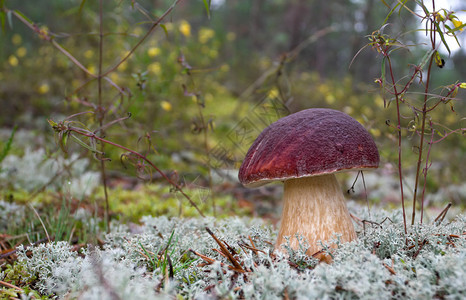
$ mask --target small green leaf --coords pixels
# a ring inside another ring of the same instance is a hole
[[[207,15],[208,19],[210,19],[210,12],[211,0],[203,0]]]
[[[459,46],[461,47],[461,44],[459,42],[455,33],[458,30],[462,30],[464,29],[456,28],[452,29],[446,24],[444,24],[445,28],[448,30],[447,33],[452,35],[449,35],[454,38],[458,45]],[[464,23],[463,26],[465,25]]]
[[[435,23],[436,30],[440,37],[444,46],[445,46],[449,54],[450,55],[451,55],[451,51],[449,47],[447,42],[446,41],[443,33],[440,27],[439,23],[435,22],[434,25]]]
[[[98,154],[103,155],[103,152],[97,150],[95,147],[91,146],[90,146],[74,135],[72,133],[71,136],[74,140],[76,142],[83,147],[93,152]]]
[[[62,132],[61,135],[60,146],[63,152],[66,153],[67,153],[67,143],[69,135],[70,134],[66,132]]]
[[[168,36],[168,32],[167,28],[165,24],[159,24],[159,25],[164,31],[167,38]]]
[[[426,53],[423,57],[419,65],[419,68],[423,69],[424,67],[430,59],[433,54],[436,50],[434,49],[429,49],[428,53],[427,51]]]
[[[85,4],[86,0],[82,0],[79,8],[79,14],[81,15]]]
[[[28,17],[18,10],[13,11],[18,15],[20,16],[31,25],[34,25],[34,22],[28,18]]]
[[[4,158],[5,158],[9,151],[10,151],[14,136],[17,129],[17,124],[13,129],[11,133],[9,138],[4,146],[2,151],[0,154],[0,162],[2,162]]]
[[[5,34],[6,31],[5,24],[6,19],[6,15],[5,11],[1,11],[0,14],[0,21],[2,29],[2,30]]]
[[[8,23],[10,27],[11,30],[13,27],[12,17],[12,13],[9,9],[9,11],[7,11],[7,17]]]
[[[47,120],[50,126],[54,128],[55,127],[58,125],[56,122],[51,119],[49,119]]]

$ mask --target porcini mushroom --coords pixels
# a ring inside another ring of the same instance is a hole
[[[341,171],[377,168],[379,163],[379,153],[371,136],[361,124],[347,114],[331,109],[316,108],[301,111],[280,119],[269,126],[258,136],[248,151],[239,171],[239,180],[245,187],[257,187],[272,181],[284,181],[284,201],[280,228],[275,248],[280,251],[280,247],[285,241],[286,236],[290,236],[290,246],[295,249],[299,246],[296,234],[305,237],[309,244],[308,255],[316,254],[321,248],[317,241],[329,241],[339,233],[341,242],[348,242],[355,239],[356,235],[342,191],[334,174]],[[325,255],[317,255],[320,259],[330,261]]]

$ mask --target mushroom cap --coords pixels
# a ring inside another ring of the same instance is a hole
[[[275,180],[283,181],[288,179],[323,175],[348,170],[359,170],[379,167],[379,155],[376,145],[371,136],[361,124],[345,113],[331,109],[315,108],[301,111],[282,118],[268,126],[257,138],[248,151],[239,171],[239,180],[245,187],[256,187]]]

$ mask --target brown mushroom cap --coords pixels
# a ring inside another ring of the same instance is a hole
[[[379,154],[375,143],[370,135],[362,125],[354,119],[346,114],[332,109],[315,108],[301,111],[280,119],[269,126],[258,136],[248,151],[239,171],[239,179],[242,184],[248,187],[256,187],[277,180],[281,181],[292,178],[315,176],[349,170],[358,170],[370,168],[377,168],[379,163]]]

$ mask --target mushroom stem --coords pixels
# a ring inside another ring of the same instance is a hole
[[[299,245],[296,234],[301,235],[306,238],[309,245],[307,252],[308,256],[314,254],[322,249],[319,240],[325,242],[333,239],[336,233],[341,235],[340,242],[348,242],[355,239],[356,235],[346,204],[344,197],[334,174],[324,175],[286,180],[284,186],[284,203],[280,229],[275,248],[280,251],[281,245],[286,242],[285,236],[290,236],[290,245],[293,249],[297,249]],[[317,257],[328,262],[331,258],[321,255]]]

